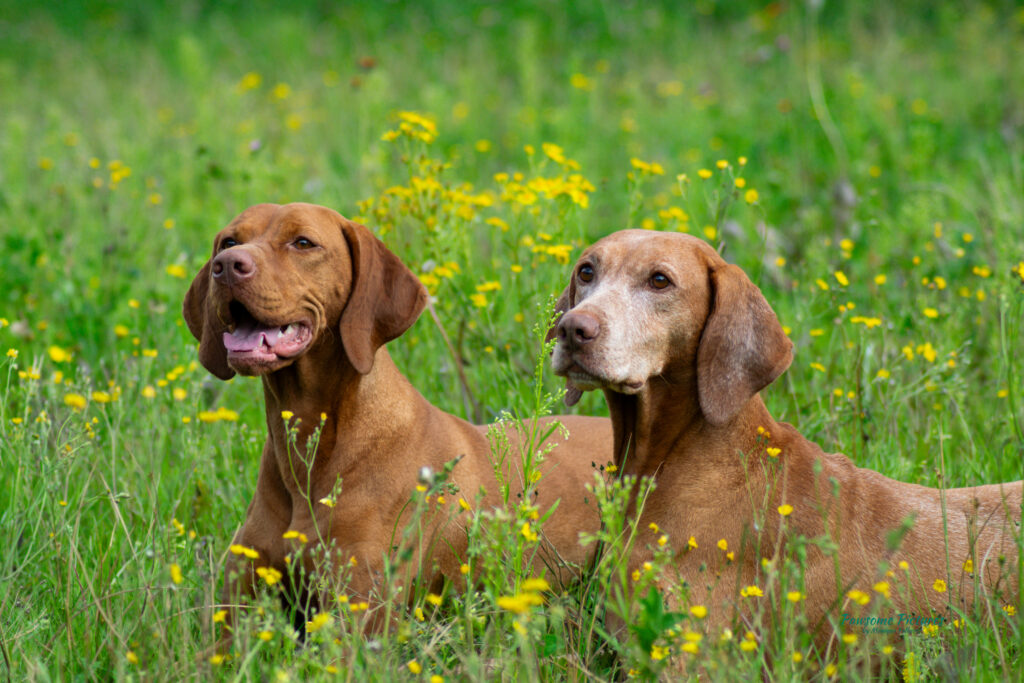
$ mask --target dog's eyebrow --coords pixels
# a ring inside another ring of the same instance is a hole
[[[311,221],[290,219],[286,218],[273,227],[273,234],[275,239],[282,239],[289,240],[299,236],[306,237],[318,242],[324,241],[320,230],[317,229]],[[268,232],[268,236],[272,233]]]

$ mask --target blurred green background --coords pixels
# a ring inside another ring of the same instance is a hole
[[[300,201],[324,204],[368,223],[417,274],[434,276],[435,307],[469,377],[470,397],[459,387],[452,358],[428,315],[389,348],[411,380],[434,404],[487,422],[509,407],[528,414],[543,304],[561,290],[580,247],[619,228],[684,229],[707,239],[759,283],[797,345],[795,366],[767,394],[771,409],[823,445],[896,478],[935,486],[1021,478],[1021,284],[1024,277],[1024,11],[1013,2],[732,2],[24,3],[0,2],[0,350],[7,350],[0,433],[7,482],[0,486],[0,518],[5,539],[3,618],[10,671],[75,671],[86,677],[121,666],[134,626],[127,622],[88,628],[81,614],[136,614],[140,586],[163,575],[178,538],[165,535],[172,516],[219,548],[227,543],[250,495],[264,426],[258,381],[215,382],[194,362],[194,343],[180,321],[180,301],[219,229],[251,203]],[[503,173],[524,179],[584,177],[591,185],[586,208],[566,196],[539,198],[532,206],[505,196]],[[437,126],[436,140],[381,139],[401,123],[400,111],[418,112]],[[444,192],[400,202],[394,188],[413,187],[413,178],[435,178]],[[240,412],[240,420],[203,424],[193,418],[220,405]],[[163,645],[181,671],[193,660],[173,637]],[[454,190],[488,197],[460,214]],[[601,415],[604,399],[591,394],[577,410]],[[24,609],[26,599],[50,606],[45,620]],[[82,575],[96,575],[100,587],[71,591]],[[215,582],[215,556],[207,552],[204,584]],[[201,640],[189,616],[181,631]]]

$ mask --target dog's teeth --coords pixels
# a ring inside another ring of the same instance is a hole
[[[290,334],[293,330],[293,326],[294,325],[290,324],[282,328],[282,334],[285,335]]]

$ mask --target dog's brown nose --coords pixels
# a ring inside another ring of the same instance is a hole
[[[226,249],[215,257],[212,264],[213,277],[224,284],[230,285],[248,278],[254,274],[256,269],[254,260],[247,251],[240,249]]]
[[[600,332],[600,325],[597,319],[587,313],[570,311],[563,315],[557,327],[558,339],[573,348],[581,346],[594,340]]]

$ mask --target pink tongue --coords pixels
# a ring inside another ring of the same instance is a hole
[[[271,350],[281,336],[281,330],[277,327],[272,328],[253,325],[245,326],[239,325],[234,332],[224,332],[223,341],[226,350],[236,352],[246,352],[260,350],[264,341]]]

